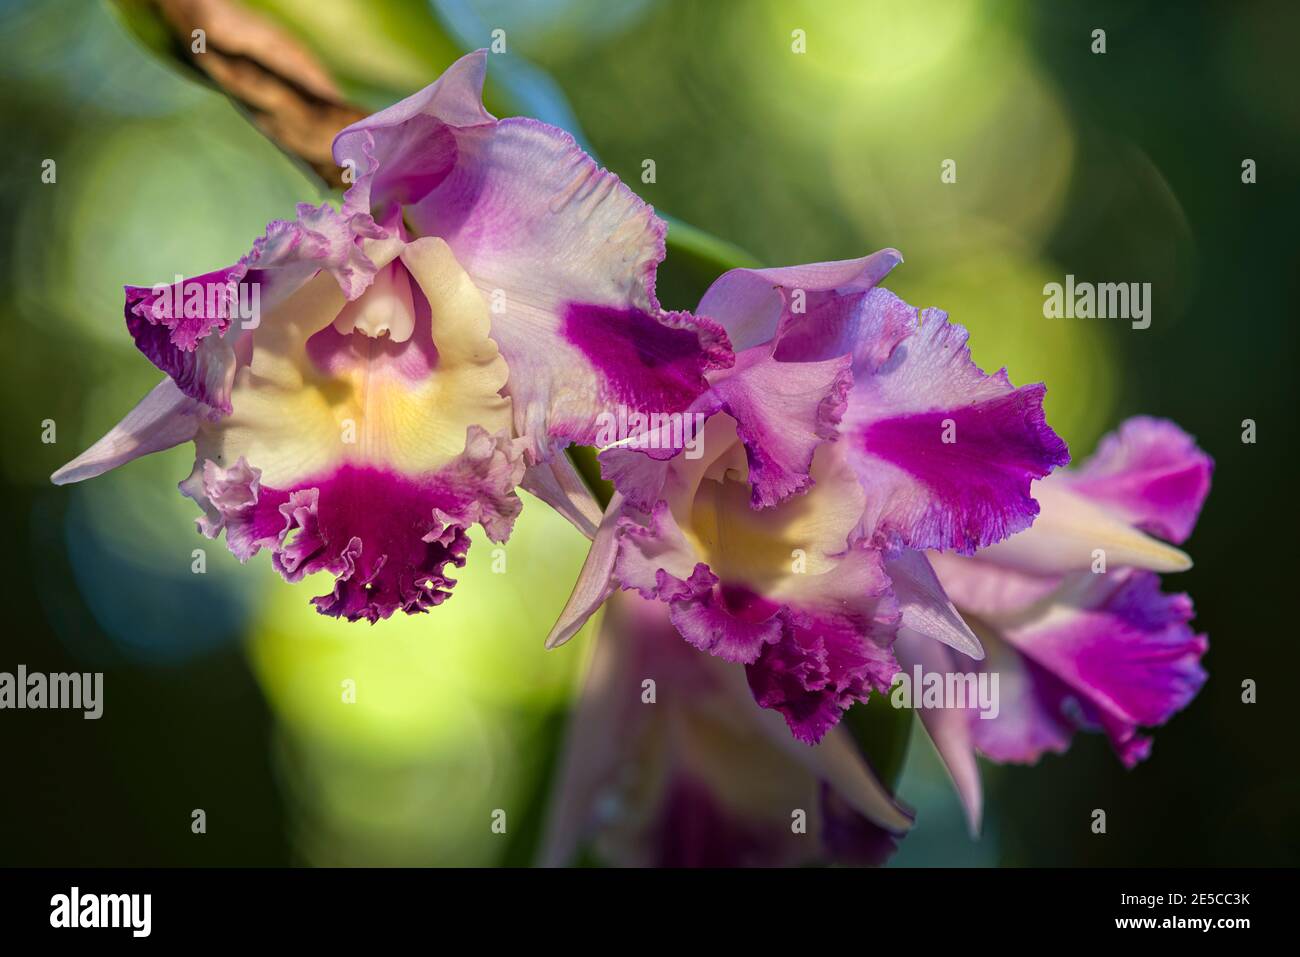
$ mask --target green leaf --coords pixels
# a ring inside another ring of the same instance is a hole
[[[879,779],[891,792],[895,792],[903,770],[913,727],[913,712],[909,709],[893,707],[888,694],[871,694],[868,702],[855,704],[845,715],[843,721]]]
[[[710,285],[722,274],[734,268],[755,268],[760,265],[753,256],[738,246],[667,214],[659,213],[668,223],[666,242],[668,256],[658,270],[656,288],[658,298],[670,308],[693,309]]]

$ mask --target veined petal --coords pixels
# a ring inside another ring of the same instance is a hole
[[[542,864],[564,865],[587,840],[604,862],[621,865],[766,865],[812,863],[836,857],[830,842],[849,822],[838,818],[835,831],[818,794],[828,786],[849,816],[865,814],[897,833],[907,830],[911,820],[876,780],[848,736],[831,734],[823,745],[811,748],[793,743],[780,717],[753,704],[740,669],[689,648],[673,631],[664,605],[622,592],[609,603],[566,742],[543,844]],[[788,815],[794,806],[808,810],[809,836],[792,835]],[[655,680],[655,704],[644,704],[646,678]]]
[[[851,705],[866,700],[872,691],[887,692],[899,668],[890,647],[900,616],[878,553],[854,548],[832,570],[816,579],[814,587],[820,597],[834,599],[834,605],[789,598],[780,612],[785,624],[779,641],[764,647],[757,661],[747,667],[748,680],[756,701],[763,707],[781,712],[795,738],[812,745],[823,739]]]
[[[849,732],[841,727],[833,727],[820,742],[809,748],[792,740],[773,712],[760,711],[771,739],[778,742],[821,779],[825,781],[858,813],[874,824],[896,835],[905,834],[911,827],[915,817],[892,797],[867,764]]]
[[[900,607],[899,636],[912,635],[922,639],[938,641],[975,660],[983,658],[984,654],[978,640],[949,598],[925,555],[914,551],[904,551],[886,562],[886,569]]]
[[[334,148],[336,162],[357,168],[360,176],[345,200],[348,210],[383,213],[393,204],[403,204],[407,221],[421,234],[442,237],[493,307],[492,334],[509,364],[517,432],[530,440],[533,457],[545,460],[569,442],[593,443],[599,414],[614,409],[666,413],[684,410],[706,388],[704,373],[732,362],[725,334],[712,322],[662,310],[654,294],[655,273],[664,255],[665,223],[612,173],[599,168],[565,131],[525,117],[496,121],[480,104],[487,52],[481,50],[460,59],[431,87],[339,133]]]
[[[336,137],[332,148],[336,164],[355,172],[356,179],[344,198],[349,209],[362,212],[419,202],[448,175],[458,160],[458,137],[463,130],[494,123],[496,119],[484,109],[481,96],[486,70],[486,51],[481,49],[458,58],[435,82],[409,97],[344,129]]]
[[[545,647],[551,649],[565,643],[582,628],[591,615],[595,613],[615,588],[613,577],[619,546],[618,539],[622,521],[623,499],[616,491],[593,538],[592,544],[569,599],[546,640]]]
[[[981,556],[965,557],[947,553],[930,552],[927,556],[945,591],[957,607],[967,614],[989,619],[1013,616],[1044,599],[1060,586],[1062,578],[1059,574],[1037,574],[985,560]]]
[[[356,298],[369,285],[375,269],[358,244],[360,238],[379,238],[385,233],[367,214],[345,215],[336,212],[327,204],[317,207],[301,203],[294,221],[274,221],[239,262],[223,270],[148,287],[126,287],[124,312],[127,326],[137,346],[157,367],[169,375],[184,394],[204,404],[214,416],[231,412],[230,394],[237,365],[237,352],[248,350],[246,340],[260,324],[263,313],[269,313],[322,270],[332,274],[347,298]]]
[[[493,540],[504,541],[521,506],[514,490],[524,470],[522,445],[509,438],[510,402],[500,396],[508,371],[488,333],[488,308],[443,241],[426,237],[405,245],[384,238],[366,247],[381,279],[350,305],[335,280],[323,274],[309,281],[267,318],[235,380],[232,415],[203,424],[196,438],[197,471],[182,487],[206,510],[199,527],[210,536],[225,527],[230,548],[243,560],[264,547],[275,551],[273,564],[289,581],[323,569],[336,576],[335,593],[315,599],[322,613],[375,621],[398,610],[417,613],[443,601],[454,583],[445,569],[463,564],[469,525],[480,523]]]
[[[152,390],[113,428],[86,451],[56,471],[50,478],[55,485],[64,485],[92,478],[142,456],[170,448],[193,439],[204,411],[201,403],[183,394],[172,378],[165,378]]]
[[[920,315],[919,328],[893,351],[889,359],[873,375],[856,375],[841,427],[842,440],[868,497],[861,530],[870,542],[885,549],[954,549],[966,555],[1028,527],[1039,510],[1030,493],[1030,482],[1069,460],[1065,445],[1045,423],[1042,407],[1043,385],[1013,388],[1004,371],[987,376],[970,360],[966,330],[949,322],[945,313],[930,308]]]
[[[764,345],[774,349],[776,341],[794,329],[799,343],[791,342],[792,354],[785,357],[793,361],[817,361],[873,349],[863,344],[873,339],[860,328],[862,298],[903,259],[896,249],[886,249],[858,259],[777,268],[729,270],[709,287],[696,310],[722,325],[737,352]],[[887,334],[887,329],[879,328],[872,331]],[[885,348],[885,357],[892,349],[892,343]]]
[[[1063,753],[1067,751],[1076,727],[1076,719],[1081,710],[1070,688],[1054,674],[1031,658],[1020,653],[996,636],[989,635],[984,639],[988,655],[979,666],[954,669],[967,673],[982,671],[999,676],[997,717],[982,719],[971,710],[965,713],[969,738],[982,755],[999,763],[1034,764],[1046,753]]]
[[[566,133],[536,121],[515,117],[459,136],[457,165],[408,215],[418,230],[445,238],[457,257],[494,308],[492,332],[511,368],[509,393],[514,400],[517,430],[533,439],[541,455],[547,439],[591,444],[597,435],[599,414],[616,408],[645,413],[682,412],[706,389],[705,372],[731,364],[731,352],[724,332],[708,320],[662,311],[654,294],[654,275],[664,255],[664,223],[615,176],[597,166]]]
[[[1071,491],[1109,510],[1128,523],[1179,545],[1190,536],[1209,491],[1213,461],[1198,448],[1193,438],[1171,421],[1142,416],[1126,419],[1117,432],[1105,435],[1094,454],[1075,472],[1063,473]]]
[[[760,705],[781,712],[797,739],[811,744],[822,739],[848,706],[876,690],[886,690],[897,667],[888,648],[900,615],[878,552],[849,546],[849,536],[862,510],[862,492],[851,469],[842,460],[834,443],[820,446],[810,468],[815,484],[810,492],[762,510],[752,508],[747,465],[734,420],[721,413],[708,421],[704,434],[704,455],[698,460],[672,459],[663,483],[666,495],[647,516],[625,519],[614,575],[619,584],[669,604],[672,621],[688,643],[723,660],[746,665],[750,687]]]
[[[995,720],[971,722],[979,750],[998,760],[1032,762],[1045,750],[1064,750],[1075,727],[1104,729],[1126,767],[1135,765],[1149,754],[1150,740],[1139,728],[1161,725],[1190,702],[1207,678],[1199,662],[1208,647],[1207,638],[1191,630],[1192,606],[1187,596],[1162,594],[1158,576],[1146,571],[1126,571],[1105,575],[1077,574],[1032,614],[997,628],[1011,655],[1023,657],[1022,663],[992,654],[987,666],[1002,672],[1002,711]],[[1008,675],[1016,680],[1008,689]]]
[[[1041,511],[1032,526],[1004,541],[993,544],[979,554],[981,560],[1038,576],[1055,575],[1090,569],[1102,559],[1106,568],[1125,566],[1164,572],[1180,572],[1191,568],[1191,559],[1184,552],[1138,530],[1109,508],[1095,503],[1080,493],[1062,476],[1053,476],[1035,485],[1034,492]]]
[[[767,349],[759,347],[740,354],[733,369],[711,375],[712,394],[719,406],[737,422],[737,432],[747,451],[752,505],[767,508],[809,488],[813,482],[810,473],[816,446],[834,438],[852,381],[849,355],[816,362],[785,363],[774,360]]]
[[[968,826],[973,836],[979,833],[982,820],[982,788],[970,726],[971,719],[978,720],[978,715],[965,708],[918,708],[919,716],[949,774],[967,817]],[[916,632],[901,627],[894,649],[902,670],[909,675],[918,665],[924,673],[945,674],[967,670],[949,650]]]
[[[550,461],[529,466],[526,470],[520,486],[556,510],[587,538],[594,538],[602,517],[602,511],[594,496],[567,455],[556,455]]]

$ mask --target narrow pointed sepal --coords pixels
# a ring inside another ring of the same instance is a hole
[[[170,377],[156,385],[116,426],[84,452],[52,474],[51,481],[56,485],[71,484],[95,477],[145,455],[168,449],[192,439],[197,431],[202,413],[202,404],[183,394]]]
[[[1182,572],[1191,568],[1193,562],[1186,553],[1135,528],[1119,516],[1056,482],[1048,480],[1037,484],[1033,492],[1040,505],[1040,513],[1030,528],[981,552],[981,557],[1005,566],[1043,576],[1090,569],[1101,570],[1111,567],[1132,567],[1158,572]]]
[[[896,558],[887,560],[886,565],[900,609],[899,635],[910,634],[926,640],[938,641],[974,660],[982,660],[985,654],[977,638],[948,597],[924,553],[905,550]]]
[[[614,587],[613,575],[618,549],[618,536],[623,504],[622,496],[615,493],[595,534],[588,554],[569,599],[546,639],[545,646],[549,650],[558,647],[573,637],[608,598]]]

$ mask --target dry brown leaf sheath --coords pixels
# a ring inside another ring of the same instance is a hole
[[[347,103],[318,59],[288,32],[262,16],[230,0],[153,0],[191,63],[248,112],[260,131],[286,152],[303,160],[331,185],[342,186],[342,170],[334,164],[330,150],[332,140],[339,131],[367,114]],[[195,52],[194,30],[204,30],[205,51]]]

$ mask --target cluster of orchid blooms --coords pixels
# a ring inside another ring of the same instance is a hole
[[[560,774],[545,855],[560,864],[593,839],[605,859],[634,863],[878,861],[912,821],[872,772],[840,717],[905,669],[1000,674],[1003,701],[993,721],[957,707],[919,712],[977,829],[982,802],[975,756],[1021,763],[1067,748],[1075,729],[1101,729],[1130,767],[1151,749],[1140,729],[1163,723],[1201,688],[1206,638],[1193,632],[1188,597],[1162,594],[1157,574],[1190,567],[1177,545],[1189,536],[1208,490],[1212,463],[1176,425],[1144,417],[1126,422],[1083,467],[1060,472],[1070,455],[1043,417],[1044,385],[1013,386],[1005,372],[986,374],[971,361],[965,330],[937,309],[916,310],[879,284],[902,257],[888,249],[857,260],[724,273],[691,313],[662,310],[653,289],[667,230],[651,209],[559,129],[527,118],[494,119],[481,104],[486,56],[466,55],[427,89],[340,132],[334,160],[357,173],[340,206],[299,206],[295,220],[273,222],[236,265],[183,282],[204,287],[258,284],[261,321],[235,322],[226,309],[174,309],[182,289],[127,287],[125,318],[136,345],[167,376],[104,438],[53,476],[57,484],[87,479],[149,453],[194,441],[196,465],[180,489],[200,506],[199,529],[245,560],[264,548],[287,581],[327,570],[334,589],[312,600],[321,613],[358,621],[426,611],[449,597],[476,523],[494,543],[507,540],[527,489],[592,539],[589,556],[547,646],[567,642],[602,604],[609,605]],[[594,445],[602,415],[684,413],[705,423],[694,451],[628,436],[598,454],[614,493],[602,510],[565,453],[568,445]],[[807,836],[790,827],[791,808],[808,809]],[[657,705],[642,704],[644,678],[657,680]]]

